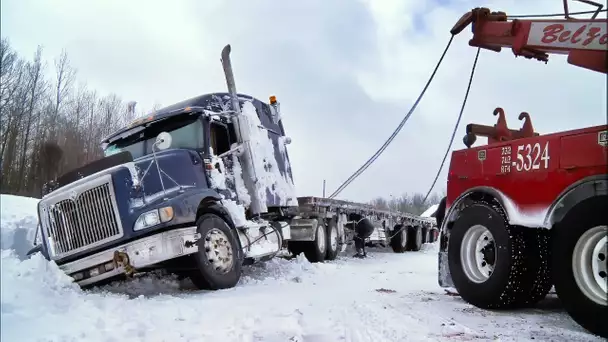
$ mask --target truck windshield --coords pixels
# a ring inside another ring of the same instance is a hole
[[[186,116],[181,115],[176,118],[172,118],[149,124],[143,131],[136,132],[133,134],[112,142],[104,149],[104,155],[108,156],[125,151],[129,151],[135,159],[152,153],[152,148],[158,134],[164,131],[170,133],[172,137],[171,148],[196,149],[201,149],[204,147],[203,130],[202,121],[198,120],[198,116]]]

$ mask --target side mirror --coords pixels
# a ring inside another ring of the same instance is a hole
[[[168,149],[171,145],[172,141],[172,137],[170,133],[166,132],[161,132],[157,137],[155,142],[154,144],[157,148],[159,150],[163,150]]]
[[[467,148],[470,148],[476,141],[476,135],[473,133],[467,133],[463,138],[463,142]]]

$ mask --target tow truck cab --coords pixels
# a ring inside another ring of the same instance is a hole
[[[38,247],[46,258],[54,261],[82,286],[112,278],[132,268],[141,269],[154,268],[163,263],[198,251],[196,241],[201,238],[196,225],[197,220],[210,206],[234,231],[246,222],[247,192],[242,190],[242,178],[239,156],[242,151],[235,132],[235,111],[231,110],[229,93],[214,93],[200,96],[166,107],[123,128],[103,140],[104,158],[68,173],[51,183],[39,204],[38,212],[41,229],[42,244]],[[277,108],[252,97],[239,94],[238,100],[243,112],[248,108],[250,127],[268,138],[258,144],[265,144],[267,154],[253,158],[255,170],[268,173],[256,175],[273,181],[263,183],[267,210],[263,215],[271,215],[292,206],[297,206],[289,160],[285,146],[290,140],[284,136],[284,130]],[[248,252],[247,246],[253,244],[248,234],[238,232],[240,247],[245,249],[243,259],[271,256],[278,251],[262,252]],[[288,237],[288,226],[283,228],[282,235]],[[277,192],[277,183],[284,188]]]

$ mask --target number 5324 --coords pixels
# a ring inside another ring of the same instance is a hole
[[[549,158],[548,142],[545,142],[543,147],[541,149],[541,144],[537,142],[538,143],[521,145],[517,147],[516,156],[515,167],[517,171],[526,171],[542,169],[547,169],[548,167],[550,156]]]

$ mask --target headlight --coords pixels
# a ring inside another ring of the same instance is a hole
[[[172,220],[174,213],[173,209],[171,206],[152,210],[142,213],[136,221],[133,229],[136,231],[152,227],[165,222]]]

